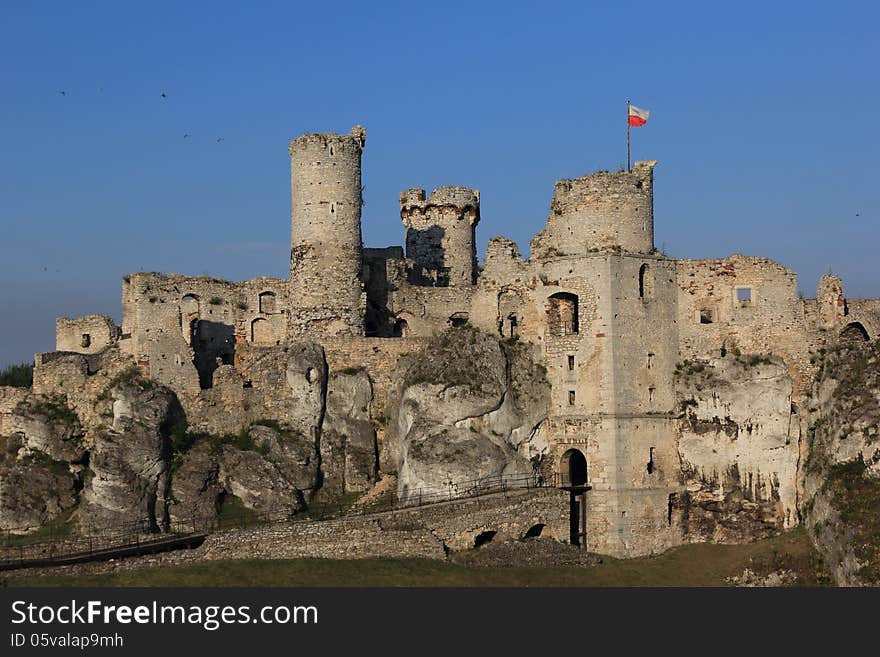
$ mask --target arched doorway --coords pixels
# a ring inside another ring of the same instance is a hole
[[[587,459],[579,449],[572,448],[564,452],[560,461],[559,472],[563,489],[568,490],[570,494],[570,510],[569,517],[570,543],[577,546],[586,545],[586,491],[590,490],[588,483]]]
[[[840,337],[841,342],[866,342],[870,340],[867,331],[861,323],[857,322],[849,323],[841,332]]]
[[[564,486],[577,487],[584,487],[587,483],[588,476],[586,458],[580,450],[572,448],[566,451],[562,456],[560,467],[560,473],[562,477]]]

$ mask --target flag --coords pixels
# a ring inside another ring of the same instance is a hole
[[[650,112],[647,110],[638,108],[633,105],[628,105],[628,118],[629,126],[637,127],[642,126],[647,122]]]

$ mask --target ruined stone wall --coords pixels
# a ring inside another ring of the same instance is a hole
[[[18,423],[13,416],[16,408],[19,404],[25,401],[30,393],[30,389],[10,386],[0,386],[0,436],[10,436],[15,430]]]
[[[119,340],[120,330],[109,316],[97,314],[74,318],[61,317],[56,319],[56,351],[68,351],[91,354],[96,353],[113,344]]]
[[[480,217],[480,200],[479,191],[465,187],[439,187],[426,198],[424,189],[409,189],[400,194],[400,215],[406,230],[406,257],[414,262],[410,283],[420,285],[451,286],[470,286],[474,283],[476,267],[475,227]]]
[[[370,410],[372,419],[378,421],[385,417],[388,392],[393,383],[392,374],[401,356],[421,351],[427,343],[429,339],[418,337],[408,338],[385,339],[379,338],[324,338],[321,342],[324,348],[328,367],[331,372],[339,372],[351,369],[365,369],[369,375],[373,386],[373,399]]]
[[[195,277],[172,274],[136,273],[125,277],[123,287],[123,335],[126,351],[134,356],[151,378],[169,386],[180,394],[194,394],[213,385],[213,373],[220,364],[234,364],[237,345],[243,343],[269,345],[282,343],[287,338],[287,316],[290,306],[288,282],[282,279],[260,278],[238,283],[205,277]]]
[[[817,288],[816,306],[818,315],[817,320],[818,328],[827,330],[834,329],[843,321],[846,314],[846,302],[843,292],[843,283],[841,277],[834,275],[822,275]]]
[[[68,352],[49,352],[36,355],[32,389],[34,394],[56,400],[64,400],[67,406],[76,413],[83,427],[93,430],[112,423],[113,415],[112,402],[107,389],[117,376],[135,365],[131,357],[120,350],[118,346],[112,346],[99,353],[90,355]]]
[[[396,334],[403,337],[428,337],[435,335],[460,322],[464,323],[469,322],[471,301],[474,291],[474,287],[425,287],[402,284],[397,288],[389,293],[388,306],[396,326]]]
[[[365,144],[366,130],[356,125],[347,136],[330,133],[304,135],[290,142],[292,211],[291,260],[292,311],[290,317],[291,334],[299,337],[348,335],[363,336],[366,300],[361,281],[362,255],[361,216],[362,195],[361,174],[361,155]]]
[[[765,258],[736,255],[724,259],[675,261],[679,288],[678,317],[681,357],[687,359],[719,355],[723,345],[728,350],[738,349],[745,354],[775,354],[783,357],[792,374],[795,398],[800,400],[815,371],[815,365],[810,362],[810,351],[819,348],[821,337],[807,327],[804,303],[798,298],[796,275],[778,263]]]
[[[642,161],[635,164],[632,172],[600,173],[572,180],[557,181],[546,227],[531,240],[531,257],[539,259],[570,255],[580,255],[600,251],[647,253],[653,252],[653,171],[656,161]]]
[[[869,339],[875,339],[880,337],[880,300],[876,299],[846,299],[847,314],[840,323],[844,329],[850,324],[857,323],[861,325],[865,330]]]

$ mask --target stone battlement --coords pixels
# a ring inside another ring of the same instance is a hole
[[[416,212],[426,213],[429,208],[437,208],[450,207],[458,210],[463,214],[468,210],[467,215],[475,224],[479,219],[480,194],[478,190],[462,186],[444,186],[436,189],[426,198],[426,193],[424,189],[414,188],[401,192],[400,199],[401,215],[409,216]]]

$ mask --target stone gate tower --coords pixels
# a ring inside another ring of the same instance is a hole
[[[480,217],[480,191],[464,187],[447,186],[435,189],[427,199],[425,190],[416,188],[406,190],[400,194],[401,219],[406,229],[406,256],[415,263],[412,283],[440,286],[468,286],[474,284],[476,267],[475,227]]]
[[[361,212],[362,198],[361,159],[366,137],[365,128],[356,125],[348,135],[329,133],[303,135],[290,142],[292,211],[291,246],[291,293],[290,334],[294,336],[307,334],[323,336],[363,335],[365,300],[361,278],[362,255]]]

